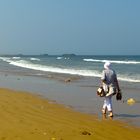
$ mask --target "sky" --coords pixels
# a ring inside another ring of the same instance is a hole
[[[45,53],[50,54],[59,54],[70,53],[92,55],[140,55],[140,0],[0,0],[0,54],[41,54]]]

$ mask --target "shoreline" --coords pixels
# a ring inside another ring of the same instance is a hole
[[[91,79],[88,78],[76,77],[68,75],[58,75],[54,74],[54,75],[51,73],[53,76],[48,77],[49,73],[46,77],[39,76],[35,77],[34,75],[24,75],[17,73],[13,74],[13,73],[4,74],[6,73],[1,73],[0,78],[0,87],[8,88],[14,90],[23,91],[32,93],[36,95],[39,95],[47,99],[52,101],[56,101],[59,104],[72,108],[77,111],[89,114],[93,114],[101,118],[101,109],[103,102],[103,98],[99,98],[96,94],[96,90],[98,86],[99,80],[99,78],[95,78]],[[114,118],[116,120],[120,120],[129,124],[133,126],[137,126],[140,127],[140,110],[139,112],[140,103],[137,103],[132,106],[128,106],[126,102],[127,99],[133,97],[137,99],[138,101],[139,97],[139,89],[136,89],[129,87],[122,86],[123,96],[123,100],[121,101],[116,101],[114,96],[113,98]],[[64,79],[69,79],[70,78],[73,80],[69,82],[64,81],[66,80]]]
[[[10,139],[19,140],[17,139],[26,140],[30,139],[39,140],[37,139],[46,140],[72,140],[70,139],[77,140],[90,140],[94,139],[105,140],[112,139],[116,140],[120,139],[125,140],[131,139],[140,140],[140,128],[133,127],[120,121],[107,119],[107,120],[98,119],[96,116],[78,112],[70,108],[65,107],[64,105],[58,104],[55,102],[50,101],[39,96],[33,94],[29,92],[25,92],[14,90],[7,89],[3,88],[0,88],[0,114],[1,112],[0,119],[1,124],[0,127],[0,138],[10,140]]]

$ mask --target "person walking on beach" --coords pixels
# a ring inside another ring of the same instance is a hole
[[[101,81],[101,85],[102,85],[104,90],[106,93],[103,106],[102,108],[102,112],[105,117],[108,110],[109,114],[108,116],[111,117],[113,117],[112,101],[112,96],[118,92],[120,92],[120,88],[118,83],[117,76],[115,72],[116,71],[111,68],[111,63],[109,62],[105,62],[104,67],[104,69],[102,73]]]

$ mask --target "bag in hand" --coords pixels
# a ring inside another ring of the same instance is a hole
[[[106,95],[104,90],[102,86],[98,88],[97,91],[97,95],[101,97],[104,97]]]
[[[121,91],[118,91],[116,95],[116,100],[121,100],[122,99],[122,95]]]

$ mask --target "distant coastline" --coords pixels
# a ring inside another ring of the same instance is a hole
[[[104,57],[109,56],[117,56],[115,57],[120,56],[125,56],[123,57],[128,56],[136,56],[137,57],[138,56],[139,58],[140,55],[124,55],[116,54],[112,55],[108,54],[103,55],[105,54],[101,55],[93,54],[94,55],[81,54],[77,54],[71,53],[73,54],[69,53],[71,54],[68,53],[64,54],[46,54],[48,53],[42,54],[24,54],[20,53],[18,54],[0,54],[0,57],[39,57],[37,56],[41,57],[42,55],[42,57],[47,56],[58,56],[67,57],[82,56],[100,56]]]
[[[25,54],[1,54],[0,56],[3,57],[35,57],[40,56],[38,57],[43,56],[43,57],[46,56],[61,56],[65,57],[76,56],[76,54],[66,54],[56,55],[42,54],[36,54],[32,55],[28,54],[29,55]]]
[[[28,54],[30,55],[22,54],[1,54],[0,56],[3,57],[33,57],[44,56],[42,57],[47,56],[49,55],[47,54],[41,54],[35,55],[37,54],[33,55]]]

